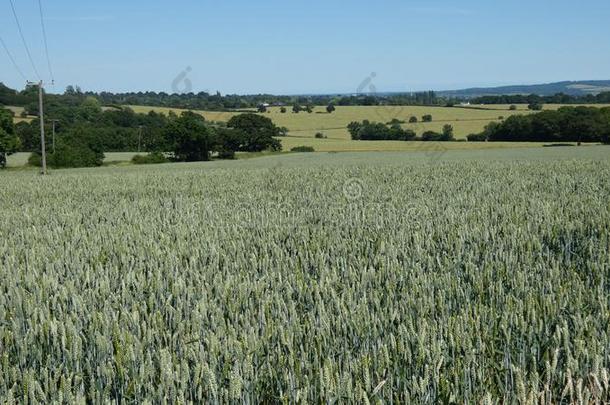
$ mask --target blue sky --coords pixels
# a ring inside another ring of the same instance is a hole
[[[109,0],[103,1],[43,0],[51,61],[56,79],[55,91],[61,91],[69,84],[76,84],[86,90],[129,91],[149,90],[171,92],[174,79],[187,69],[193,91],[203,91],[246,94],[264,92],[281,94],[354,92],[373,71],[376,75],[373,82],[378,91],[420,90],[591,79],[610,79],[610,2],[603,0],[580,2],[562,0],[512,1],[469,0],[385,1],[245,1],[240,0],[208,1]],[[37,0],[13,0],[35,63],[44,79],[48,79]],[[0,35],[28,78],[36,79],[22,45],[8,0],[0,0]],[[23,81],[0,46],[0,81],[21,89]]]

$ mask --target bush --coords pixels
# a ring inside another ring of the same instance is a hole
[[[393,118],[392,120],[387,123],[387,125],[391,125],[389,126],[396,125],[405,124],[405,121],[397,119],[398,118]]]
[[[291,152],[315,152],[315,150],[313,147],[307,146],[296,146],[298,147],[293,147],[291,150]]]
[[[438,133],[434,131],[427,131],[422,134],[421,140],[424,141],[438,141],[436,142],[443,141],[441,142],[448,141],[452,141],[454,140],[452,134],[446,133]]]
[[[47,166],[53,168],[69,168],[92,167],[102,166],[105,154],[93,150],[85,145],[61,143],[57,145],[55,152],[47,155]],[[37,152],[31,154],[28,160],[29,165],[38,167],[42,167],[42,156]]]
[[[320,132],[319,132],[315,134],[315,138],[318,139],[326,139],[327,137],[327,136]]]
[[[432,122],[433,118],[432,115],[428,114],[422,117],[422,121],[425,122]]]
[[[508,110],[515,111],[517,110],[517,106],[516,105],[512,105],[508,108],[510,109]]]
[[[136,155],[131,159],[132,163],[137,165],[148,164],[156,164],[167,163],[168,160],[163,153],[158,152],[154,152],[147,155]]]
[[[415,116],[411,116],[409,119],[409,123],[416,123],[418,122],[418,118]]]
[[[478,134],[471,134],[467,135],[467,140],[470,142],[483,142],[487,141],[487,137],[486,133],[480,133]]]
[[[41,155],[37,153],[31,153],[28,159],[28,165],[35,167],[40,167],[42,166],[41,159]]]
[[[394,124],[389,127],[382,123],[369,122],[367,119],[361,122],[351,122],[348,126],[348,130],[350,133],[353,140],[385,140],[406,141],[414,139],[416,136],[415,132],[409,129],[404,129],[398,124]]]
[[[486,126],[484,133],[489,141],[545,142],[557,143],[568,142],[603,142],[606,135],[610,133],[610,108],[581,107],[563,107],[556,111],[544,111],[528,115],[514,115],[501,122],[493,122]]]

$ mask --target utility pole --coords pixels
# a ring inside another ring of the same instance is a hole
[[[40,124],[41,144],[41,157],[42,171],[42,175],[47,175],[46,152],[45,130],[44,121],[44,102],[43,98],[44,86],[44,82],[41,80],[37,83],[39,95],[39,120]],[[36,85],[36,83],[27,81],[27,85]]]
[[[41,136],[41,143],[42,165],[42,174],[45,175],[47,174],[46,157],[45,134],[44,126],[43,95],[43,84],[42,79],[39,83],[39,113]]]
[[[55,139],[56,127],[56,123],[60,121],[56,119],[53,119],[49,121],[53,122],[52,123],[52,143],[53,153],[55,153]]]

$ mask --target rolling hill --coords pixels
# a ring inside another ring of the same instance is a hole
[[[532,94],[536,94],[542,96],[550,96],[558,93],[562,93],[575,96],[583,96],[589,94],[595,95],[606,91],[610,91],[610,80],[594,80],[592,81],[567,81],[543,84],[529,85],[519,85],[483,88],[473,88],[457,90],[439,91],[439,95],[450,97],[469,98],[482,96],[505,95]]]

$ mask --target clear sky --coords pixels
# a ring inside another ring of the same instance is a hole
[[[172,82],[184,71],[194,91],[248,94],[264,92],[280,94],[354,92],[374,72],[373,84],[378,91],[436,90],[478,86],[539,83],[565,80],[610,79],[610,2],[606,0],[570,1],[566,0],[508,1],[480,0],[449,1],[445,0],[307,1],[230,0],[212,1],[106,0],[102,1],[42,0],[51,61],[56,80],[55,91],[61,91],[70,83],[95,91],[172,91]],[[13,0],[34,61],[44,80],[48,77],[37,0]],[[21,41],[8,0],[0,0],[0,35],[27,78],[36,79]],[[0,45],[0,81],[17,88],[23,87],[23,81]],[[184,81],[177,85],[181,91],[186,85]]]

